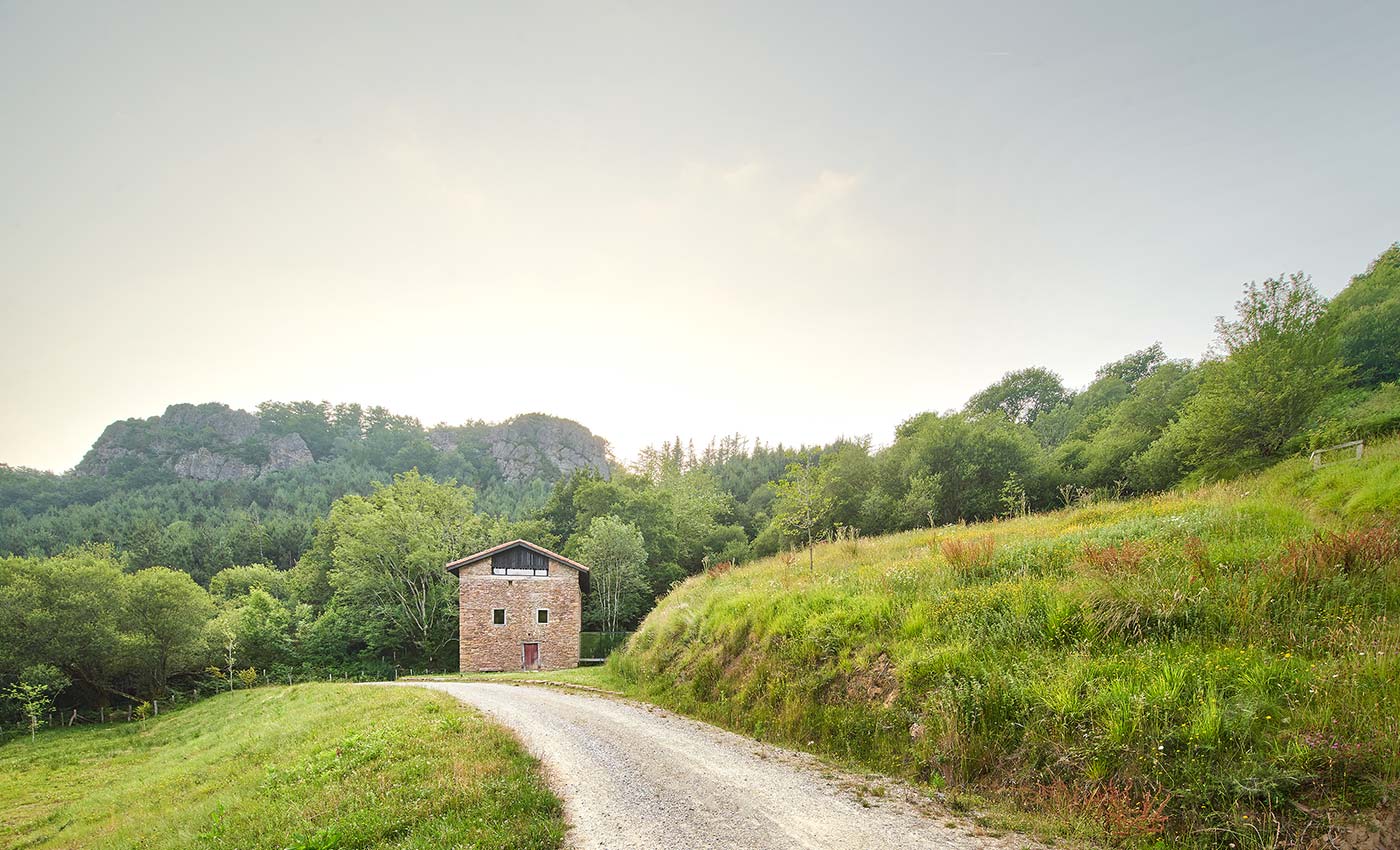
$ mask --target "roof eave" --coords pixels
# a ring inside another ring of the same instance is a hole
[[[590,569],[586,566],[546,548],[522,539],[515,539],[448,563],[445,567],[446,571],[453,572],[463,567],[492,556],[497,553],[518,545],[524,546],[537,553],[577,570],[584,575],[590,574]]]

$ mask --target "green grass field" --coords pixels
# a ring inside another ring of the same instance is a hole
[[[19,848],[212,848],[326,850],[333,848],[556,848],[565,832],[560,804],[542,782],[537,764],[509,735],[448,696],[419,689],[313,684],[257,689],[214,697],[179,711],[143,722],[46,731],[32,744],[26,736],[0,746],[0,846]]]
[[[1180,846],[1264,847],[1389,804],[1400,786],[1400,441],[1372,447],[1364,460],[1312,471],[1304,459],[1288,460],[1261,476],[1181,494],[1084,507],[1010,521],[926,530],[818,547],[814,572],[799,558],[773,558],[726,572],[693,577],[668,596],[606,668],[579,677],[766,740],[793,745],[961,794],[970,791],[998,801],[1000,810],[1031,813],[1038,831],[1140,844],[1164,840]]]

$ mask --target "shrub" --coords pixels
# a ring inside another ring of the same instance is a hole
[[[1307,435],[1305,443],[1309,449],[1319,449],[1357,439],[1372,440],[1400,431],[1400,384],[1393,383],[1382,386],[1373,393],[1363,396],[1349,407],[1332,413],[1316,428]]]
[[[1318,531],[1312,539],[1292,544],[1287,549],[1280,562],[1283,572],[1299,584],[1307,585],[1337,574],[1356,575],[1375,573],[1400,560],[1400,535],[1392,526],[1378,526],[1339,533]]]
[[[951,539],[941,541],[939,545],[943,557],[956,572],[965,573],[989,567],[992,563],[996,545],[995,537],[988,535],[969,539]]]
[[[1117,844],[1163,835],[1169,820],[1167,809],[1172,799],[1170,794],[1148,790],[1140,792],[1117,784],[1071,785],[1058,778],[1049,783],[1008,788],[1010,796],[1031,809],[1061,812],[1093,823]]]
[[[1187,538],[1183,547],[1185,557],[1187,562],[1191,567],[1195,577],[1203,579],[1213,577],[1216,571],[1207,546],[1199,536],[1194,535]]]
[[[708,576],[713,577],[722,575],[734,567],[734,562],[725,560],[709,564],[705,568],[705,572]]]
[[[1129,540],[1117,545],[1097,546],[1091,542],[1085,543],[1081,562],[1096,570],[1110,574],[1129,572],[1135,570],[1147,552],[1147,547],[1139,541]]]

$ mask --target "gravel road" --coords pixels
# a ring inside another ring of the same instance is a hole
[[[663,710],[633,702],[550,688],[490,683],[423,683],[416,685],[443,691],[477,708],[512,730],[544,764],[552,787],[566,803],[570,846],[582,850],[649,850],[813,848],[969,850],[1034,846],[1016,835],[994,837],[937,809],[914,791],[884,778],[863,777],[837,771],[809,756],[773,747]]]

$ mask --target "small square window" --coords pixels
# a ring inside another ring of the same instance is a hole
[[[497,608],[492,610],[492,621],[494,625],[504,625],[506,621],[505,608]]]
[[[547,624],[549,621],[549,610],[541,608],[542,609],[537,609],[537,624]]]

